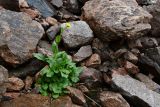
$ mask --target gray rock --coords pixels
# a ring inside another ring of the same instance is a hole
[[[86,21],[90,26],[96,35],[98,37],[105,41],[110,41],[115,40],[121,37],[122,38],[127,38],[131,39],[136,38],[145,34],[151,29],[151,27],[149,23],[152,17],[153,16],[139,6],[135,0],[91,0],[87,2],[86,2],[83,8],[82,15],[82,19]]]
[[[78,51],[73,57],[73,61],[79,62],[82,61],[87,58],[91,56],[92,54],[92,49],[90,45],[85,46],[81,47]]]
[[[52,0],[51,3],[52,5],[58,8],[59,8],[63,6],[63,0]]]
[[[36,9],[40,12],[43,17],[45,17],[54,16],[56,13],[55,9],[46,1],[48,0],[27,0],[28,5]]]
[[[112,80],[114,85],[113,84],[113,88],[117,90],[126,97],[127,100],[136,107],[159,107],[160,105],[160,94],[157,93],[147,88],[144,83],[143,83],[139,81],[134,79],[127,75],[128,76],[117,75],[113,75],[113,76]]]
[[[54,39],[56,35],[60,30],[60,27],[57,23],[55,26],[51,26],[47,31],[48,32],[46,32],[48,37],[50,40],[54,40]]]
[[[160,89],[160,85],[159,85],[156,83],[151,79],[147,76],[141,73],[138,73],[138,75],[137,73],[135,77],[145,84],[147,88],[151,89],[151,90],[159,92],[159,91],[156,90]]]
[[[5,82],[9,81],[8,80],[8,70],[2,66],[0,64],[0,102],[2,97],[2,96],[6,91],[6,87]]]
[[[65,45],[69,48],[74,48],[79,47],[86,44],[89,44],[93,38],[93,31],[92,31],[87,23],[83,21],[73,21],[75,22],[70,22],[71,26],[70,28],[65,29],[63,33],[62,34],[62,38],[64,42]],[[66,28],[66,23],[65,23],[61,25],[63,28]]]
[[[158,0],[157,1],[155,4],[147,6],[144,6],[144,10],[145,9],[153,15],[153,19],[151,21],[151,23],[150,21],[152,28],[151,26],[152,30],[151,28],[152,36],[160,37],[159,36],[160,32],[159,28],[160,30],[160,19],[159,21],[160,17],[160,1]]]
[[[80,7],[78,0],[67,0],[66,5],[66,9],[71,12],[77,14],[79,14],[81,10]]]
[[[44,33],[44,31],[41,25],[37,22],[32,20],[27,14],[20,12],[14,12],[7,10],[1,9],[3,10],[0,10],[0,49],[0,58],[1,56],[3,60],[13,65],[17,64],[21,64],[32,58],[32,53],[35,52],[37,44],[43,35]]]

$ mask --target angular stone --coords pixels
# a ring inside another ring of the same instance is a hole
[[[113,82],[112,87],[114,89],[118,91],[125,96],[126,99],[128,99],[129,103],[135,106],[136,107],[159,107],[160,105],[160,94],[157,93],[147,88],[145,84],[139,81],[134,79],[127,75],[126,76],[118,75],[114,75],[112,79]]]
[[[139,6],[135,0],[93,0],[86,2],[83,8],[82,15],[82,19],[86,21],[90,26],[96,35],[96,36],[100,38],[104,41],[110,41],[118,39],[121,37],[122,38],[127,38],[131,39],[136,38],[145,34],[151,29],[151,27],[149,23],[152,17],[152,15],[150,14],[141,7]]]
[[[151,89],[151,90],[155,91],[159,90],[160,89],[160,85],[159,85],[156,83],[151,79],[147,76],[141,73],[138,73],[138,75],[137,73],[135,77],[145,84],[147,88]],[[158,92],[159,92],[160,91],[158,91]]]
[[[133,75],[138,73],[139,71],[138,67],[132,63],[128,61],[126,61],[124,66],[128,73]]]
[[[51,106],[49,107],[72,107],[72,102],[70,97],[68,96],[63,96],[61,97],[57,98],[59,99],[54,100],[51,102]]]
[[[56,7],[59,8],[63,6],[63,0],[51,0],[51,4]]]
[[[7,85],[7,90],[14,91],[20,91],[24,86],[24,82],[20,79],[16,77],[12,77],[8,79],[9,81],[9,83]]]
[[[138,62],[138,57],[131,52],[129,50],[126,54],[125,52],[124,58],[129,61],[135,64]]]
[[[44,33],[44,31],[42,27],[38,22],[34,21],[27,15],[21,12],[15,12],[7,10],[2,9],[1,11],[0,9],[0,39],[0,58],[1,56],[3,60],[9,63],[14,65],[17,64],[21,64],[27,61],[33,57],[32,55],[36,50],[36,46],[43,35]]]
[[[101,72],[93,68],[91,68],[83,67],[83,71],[80,75],[80,77],[79,77],[81,82],[84,82],[87,86],[89,88],[94,88],[98,86],[99,86],[102,81],[102,76]]]
[[[33,78],[29,76],[27,76],[24,82],[25,84],[25,88],[26,90],[31,89],[31,87],[33,83]]]
[[[58,24],[58,22],[55,18],[49,17],[47,17],[46,20],[49,24],[53,26],[57,24]]]
[[[27,2],[29,6],[34,8],[38,10],[41,14],[44,18],[45,17],[54,16],[55,14],[55,9],[49,4],[47,0],[27,0]]]
[[[128,73],[124,67],[115,69],[110,70],[112,71],[112,75],[113,74],[126,75],[128,75]]]
[[[70,28],[64,30],[64,32],[62,34],[62,38],[66,47],[70,48],[74,48],[87,44],[89,44],[93,38],[93,31],[92,31],[87,23],[83,21],[73,21],[75,22],[70,22],[71,26]],[[61,27],[66,28],[66,23],[65,23],[61,25]]]
[[[104,91],[100,93],[100,101],[103,107],[130,107],[130,106],[126,100],[121,96],[121,94],[113,92],[105,91]]]
[[[77,53],[73,55],[73,61],[79,62],[91,56],[92,54],[92,49],[90,45],[86,45],[88,46],[84,46],[79,49]]]
[[[100,54],[93,54],[86,62],[85,66],[90,67],[96,67],[100,65],[101,63],[101,59],[99,55]]]
[[[81,10],[80,7],[78,0],[67,0],[67,2],[65,3],[67,10],[75,14],[79,14]]]
[[[75,88],[71,87],[67,87],[67,89],[70,93],[70,96],[72,100],[75,104],[82,105],[86,105],[86,101],[84,96],[83,93],[79,90]]]
[[[60,26],[57,24],[55,25],[50,27],[47,31],[48,32],[46,32],[48,37],[51,41],[54,40],[55,37],[60,30]]]

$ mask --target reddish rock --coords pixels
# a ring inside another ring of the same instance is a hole
[[[128,61],[127,60],[124,66],[126,70],[129,74],[137,74],[139,71],[138,67],[132,63]]]
[[[138,62],[138,57],[131,52],[129,50],[124,56],[126,60],[127,60],[135,64],[136,63]]]
[[[112,71],[112,75],[113,74],[126,75],[128,75],[128,74],[125,68],[116,68],[118,69],[114,69],[110,70]]]
[[[96,67],[101,64],[101,59],[99,55],[100,54],[94,54],[87,60],[85,65],[88,67]]]
[[[46,20],[49,24],[53,26],[59,23],[57,21],[56,19],[51,17],[47,17]]]
[[[72,102],[70,97],[68,96],[63,96],[61,97],[57,98],[59,99],[54,100],[51,102],[51,106],[49,107],[72,107]]]
[[[20,93],[12,92],[7,92],[3,95],[6,96],[10,97],[14,99],[20,96]]]
[[[120,95],[122,94],[107,91],[103,91],[105,92],[101,92],[100,95],[100,101],[103,107],[130,107],[130,106],[126,100]]]
[[[51,107],[50,104],[50,98],[48,97],[42,96],[38,94],[24,94],[12,100],[8,101],[4,101],[0,103],[0,107]],[[57,106],[55,107],[59,107],[61,106]],[[67,105],[66,107],[68,107]]]
[[[29,76],[27,76],[24,82],[25,82],[25,88],[26,90],[31,89],[32,84],[33,82],[33,78]]]
[[[75,104],[84,105],[86,104],[86,101],[84,96],[82,92],[79,90],[75,88],[71,87],[67,87],[67,89],[70,93],[70,96],[72,100]]]
[[[7,85],[7,90],[11,91],[10,90],[16,91],[20,91],[24,86],[24,82],[20,79],[16,77],[13,77],[9,78],[9,83]]]
[[[40,15],[40,13],[36,10],[29,9],[27,8],[28,9],[24,8],[20,10],[26,13],[33,19],[34,19]]]
[[[85,93],[89,92],[88,88],[84,85],[79,85],[78,88],[84,93]]]

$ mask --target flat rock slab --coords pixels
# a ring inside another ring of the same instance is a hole
[[[48,0],[27,0],[27,3],[32,7],[36,9],[40,12],[43,17],[45,17],[54,16],[55,14],[55,9],[46,1]]]
[[[86,2],[83,8],[82,15],[82,19],[86,21],[90,26],[96,35],[98,37],[105,41],[110,41],[115,40],[121,37],[122,38],[129,38],[131,39],[136,38],[143,35],[151,29],[151,27],[149,23],[151,18],[152,18],[152,15],[150,14],[141,7],[139,6],[135,0],[91,0],[87,2]]]
[[[160,107],[160,94],[157,93],[147,88],[145,84],[139,81],[134,79],[127,75],[126,76],[118,75],[116,74],[115,76],[114,74],[112,80],[114,85],[113,86],[114,89],[117,90],[126,97],[126,99],[136,107]]]
[[[41,25],[37,22],[32,20],[27,14],[20,12],[15,12],[3,9],[1,10],[0,11],[0,56],[4,61],[9,63],[13,65],[16,64],[21,64],[32,58],[32,53],[35,52],[38,41],[40,40],[44,33],[44,31]]]

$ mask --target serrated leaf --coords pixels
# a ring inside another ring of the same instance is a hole
[[[58,52],[58,46],[56,42],[53,42],[52,46],[52,50],[54,54],[57,54]]]
[[[41,84],[43,85],[41,86],[43,90],[47,90],[48,88],[48,84],[46,82],[45,84]]]
[[[55,39],[55,41],[57,44],[58,45],[59,44],[61,40],[61,36],[59,35],[57,35]]]
[[[38,59],[42,61],[45,61],[45,57],[46,58],[43,54],[39,53],[34,53],[33,56]]]

